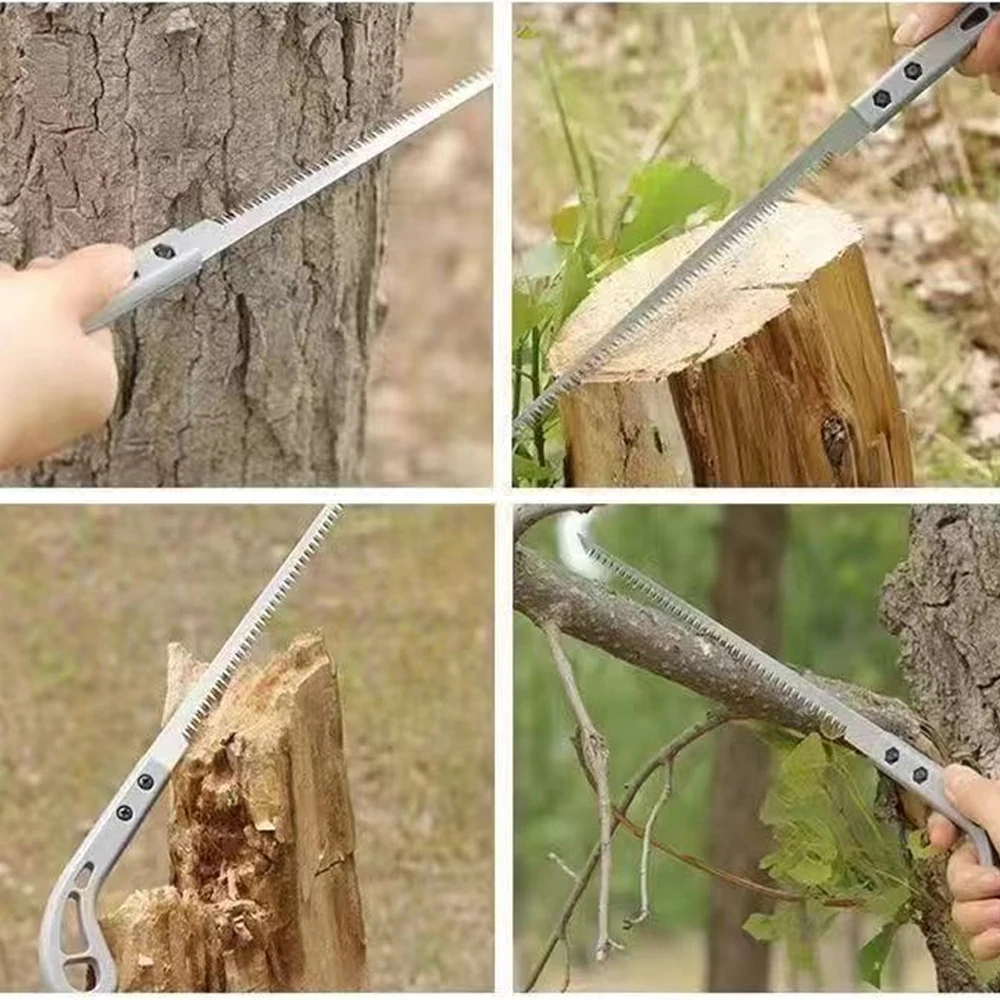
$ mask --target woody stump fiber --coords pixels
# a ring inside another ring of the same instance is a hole
[[[244,667],[172,775],[169,824],[170,886],[135,892],[102,923],[118,967],[121,991],[328,991],[357,990],[366,986],[364,925],[354,861],[354,827],[346,776],[340,703],[335,670],[319,635],[303,636],[263,667]],[[178,646],[170,647],[166,716],[203,668]]]
[[[710,271],[664,310],[643,336],[560,402],[567,449],[567,479],[575,486],[912,486],[913,466],[907,427],[866,270],[859,228],[847,215],[823,205],[783,204],[735,258]],[[568,320],[549,354],[550,369],[558,376],[712,232],[707,225],[646,252],[600,283]]]

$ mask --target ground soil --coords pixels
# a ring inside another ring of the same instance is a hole
[[[365,482],[370,485],[489,486],[492,479],[492,187],[491,100],[480,96],[473,104],[454,113],[393,157],[387,263],[382,288],[389,310],[370,388]],[[404,59],[403,106],[417,103],[491,62],[491,9],[489,4],[416,4]]]

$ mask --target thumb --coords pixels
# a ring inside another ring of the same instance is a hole
[[[69,310],[77,322],[81,323],[104,307],[113,297],[127,286],[133,277],[135,265],[132,251],[124,246],[109,244],[96,244],[71,253],[55,264],[41,272],[52,285],[54,300],[63,308]]]
[[[948,798],[963,815],[985,829],[994,844],[1000,843],[1000,784],[978,774],[970,768],[960,765],[949,765],[944,772],[945,791]]]
[[[964,5],[960,3],[927,3],[916,5],[902,22],[893,37],[893,43],[904,46],[913,46],[921,42],[950,22]]]

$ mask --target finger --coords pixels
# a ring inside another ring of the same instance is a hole
[[[994,844],[1000,844],[1000,784],[983,777],[968,767],[952,764],[945,768],[944,775],[945,793],[953,805],[966,817],[985,829]]]
[[[909,47],[918,44],[951,21],[964,4],[940,3],[917,4],[910,12],[909,12],[895,32],[892,40],[896,44]]]
[[[982,32],[975,47],[956,68],[965,76],[978,76],[1000,70],[1000,23],[993,21]]]
[[[990,929],[971,939],[969,943],[969,948],[973,956],[980,961],[989,961],[1000,956],[1000,929]]]
[[[112,354],[114,351],[114,345],[113,334],[110,328],[105,327],[91,333],[88,339],[102,349]]]
[[[69,254],[44,274],[54,282],[53,295],[59,304],[70,311],[75,321],[81,323],[101,309],[132,280],[135,265],[132,251],[123,246],[104,244],[87,247]]]
[[[1000,896],[1000,869],[979,865],[974,846],[968,841],[964,841],[949,859],[947,866],[947,882],[953,898],[957,902],[966,902]]]
[[[933,811],[928,818],[927,825],[928,838],[931,846],[940,851],[946,851],[953,847],[958,838],[958,829],[944,816]]]
[[[1000,929],[1000,898],[953,903],[951,910],[953,921],[966,936],[970,937],[978,935],[992,928]]]
[[[51,267],[57,263],[56,259],[48,256],[40,256],[31,260],[25,270],[32,270],[45,269]]]

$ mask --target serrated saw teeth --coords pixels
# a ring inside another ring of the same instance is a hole
[[[802,690],[800,686],[814,687],[812,683],[754,646],[648,577],[615,557],[580,533],[578,537],[587,554],[604,566],[695,632],[718,645],[738,664],[766,679],[773,690],[781,695],[783,700],[799,708],[802,714],[813,719],[829,738],[839,738],[845,731],[844,723]]]
[[[236,669],[248,656],[264,627],[292,586],[306,563],[318,550],[323,539],[344,509],[342,505],[326,506],[305,532],[224,645],[216,658],[193,687],[177,711],[180,719],[187,713],[188,720],[183,724],[183,734],[189,743],[212,708],[222,697],[235,675]]]
[[[763,189],[749,202],[726,220],[586,351],[573,364],[570,370],[556,377],[513,421],[512,432],[515,439],[552,408],[565,393],[580,386],[585,378],[598,372],[614,356],[648,329],[649,324],[671,303],[711,269],[745,245],[762,223],[776,212],[780,202],[812,174],[829,163],[836,153],[860,140],[868,131],[861,119],[842,116],[818,139],[797,156]]]
[[[332,174],[330,183],[388,153],[394,142],[387,147],[373,153],[371,158],[359,163],[344,173],[338,173],[339,168],[352,158],[370,148],[381,139],[400,133],[399,141],[413,134],[412,130],[418,119],[439,108],[443,108],[442,114],[451,108],[446,108],[457,96],[464,100],[475,96],[489,84],[492,75],[490,71],[484,70],[467,77],[438,94],[435,98],[417,104],[386,122],[381,123],[369,129],[365,135],[352,140],[334,154],[311,166],[297,170],[289,178],[271,185],[247,201],[214,220],[224,226],[237,223],[249,212],[265,208],[273,201],[294,192],[296,187],[307,183],[326,172]],[[436,119],[420,124],[420,128]]]

